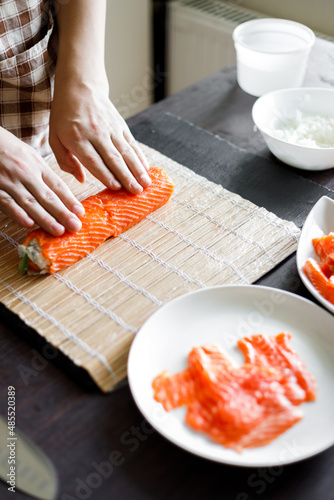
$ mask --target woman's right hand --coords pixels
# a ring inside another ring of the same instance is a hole
[[[66,229],[71,232],[77,232],[81,227],[81,222],[78,217],[84,215],[84,209],[80,202],[76,199],[66,184],[52,170],[38,153],[30,146],[23,142],[6,130],[0,127],[0,210],[23,227],[31,228],[35,223],[51,234],[57,236],[61,235]]]

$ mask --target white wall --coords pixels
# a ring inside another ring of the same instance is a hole
[[[107,0],[106,43],[106,67],[110,88],[110,98],[124,118],[128,117],[144,109],[152,103],[152,80],[151,75],[152,71],[151,14],[151,0]]]
[[[334,36],[334,0],[230,0],[230,3],[240,5],[247,8],[253,9],[262,13],[275,17],[287,18],[304,24],[316,31],[329,35]]]

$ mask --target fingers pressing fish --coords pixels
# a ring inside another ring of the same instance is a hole
[[[142,220],[148,215],[162,206],[169,200],[173,192],[174,186],[167,174],[161,169],[157,167],[151,167],[149,174],[152,180],[151,185],[144,189],[141,193],[134,195],[123,189],[116,191],[105,189],[98,193],[87,198],[82,203],[85,209],[85,214],[81,218],[82,226],[81,230],[75,233],[66,232],[60,236],[52,236],[40,228],[30,231],[22,245],[18,249],[21,260],[18,268],[22,274],[44,274],[48,273],[52,274],[61,270],[80,260],[102,244],[105,240],[111,237],[116,237]]]

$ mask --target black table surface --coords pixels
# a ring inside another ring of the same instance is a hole
[[[287,466],[268,468],[240,468],[211,462],[190,454],[168,442],[150,427],[136,407],[126,381],[109,395],[101,394],[84,373],[76,368],[55,350],[50,351],[41,339],[5,309],[0,308],[0,350],[1,382],[0,415],[7,416],[7,386],[16,387],[16,408],[17,426],[45,451],[54,464],[59,476],[59,500],[88,499],[96,500],[197,499],[252,500],[256,498],[284,500],[334,499],[334,447],[310,459]],[[190,142],[196,137],[197,144],[207,148],[207,176],[220,183],[219,176],[237,193],[239,189],[256,200],[263,200],[263,207],[268,201],[268,196],[261,198],[261,176],[242,170],[242,164],[254,165],[255,172],[260,173],[271,166],[283,188],[287,178],[298,191],[297,202],[285,203],[289,208],[276,207],[279,215],[290,215],[296,224],[301,226],[311,203],[325,193],[333,198],[334,180],[333,171],[315,172],[297,171],[282,164],[269,153],[259,133],[254,132],[250,111],[256,98],[243,92],[236,83],[236,69],[234,65],[216,73],[188,88],[156,104],[127,121],[137,138],[202,173],[202,162],[191,156]],[[311,56],[305,86],[330,86],[334,84],[334,45],[318,39]],[[258,282],[262,284],[282,288],[310,298],[297,276],[294,255]],[[225,173],[218,175],[216,155],[219,151],[230,153],[232,159]],[[0,499],[14,498],[4,483],[0,483]],[[265,187],[277,184],[265,173]],[[20,500],[28,497],[17,491],[14,497]],[[236,174],[233,174],[233,161],[237,161]],[[247,183],[241,181],[242,177],[247,177]]]

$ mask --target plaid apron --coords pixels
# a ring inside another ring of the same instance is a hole
[[[53,86],[57,49],[57,36],[52,13],[52,0],[0,0],[0,125],[31,146],[44,156],[51,152],[48,141],[49,129],[49,117],[53,91]]]

